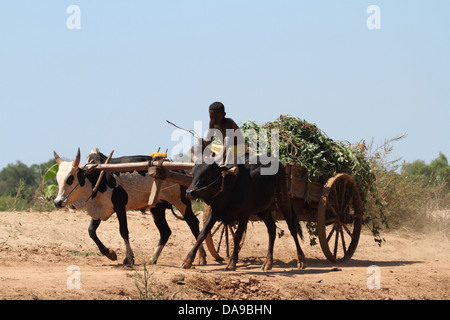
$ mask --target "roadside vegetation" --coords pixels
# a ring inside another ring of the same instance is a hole
[[[408,164],[400,159],[389,159],[393,149],[392,140],[372,151],[369,155],[372,168],[377,178],[376,183],[377,199],[371,198],[366,205],[366,211],[370,212],[378,209],[382,211],[381,219],[384,226],[394,230],[401,229],[407,231],[438,232],[450,237],[450,167],[447,157],[441,153],[429,165],[420,159]]]
[[[43,179],[46,172],[55,164],[55,160],[53,159],[41,164],[34,164],[29,167],[25,164],[19,161],[14,164],[9,164],[0,171],[0,211],[22,211],[26,210],[39,211],[50,211],[54,209],[53,203],[49,197],[45,198],[44,191],[47,184]]]

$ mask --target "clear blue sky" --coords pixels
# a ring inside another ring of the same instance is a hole
[[[84,159],[92,147],[99,147],[106,155],[114,148],[115,155],[148,154],[159,148],[171,150],[178,142],[170,140],[174,128],[166,123],[166,119],[186,128],[193,128],[196,119],[208,124],[208,104],[218,100],[225,104],[227,115],[239,123],[251,119],[260,122],[272,121],[282,114],[291,114],[316,124],[333,139],[354,142],[374,139],[375,145],[404,132],[409,136],[394,145],[395,155],[409,162],[419,159],[429,162],[441,152],[450,157],[450,1],[358,0],[333,1],[267,0],[139,1],[85,0],[6,1],[0,0],[0,169],[19,160],[29,165],[50,160],[54,149],[63,157],[73,159],[79,146]],[[370,5],[379,5],[382,29],[368,30],[366,20],[372,15],[365,12]],[[79,5],[81,29],[68,30],[65,22],[71,14],[65,12],[70,5]]]

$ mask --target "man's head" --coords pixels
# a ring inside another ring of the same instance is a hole
[[[226,114],[224,106],[221,102],[213,102],[209,107],[209,109],[210,119],[213,125],[220,125],[225,117]]]

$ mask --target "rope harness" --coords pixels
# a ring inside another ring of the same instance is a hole
[[[221,193],[223,192],[224,188],[225,178],[228,173],[225,171],[223,171],[215,180],[206,186],[203,187],[196,190],[198,192],[206,190],[211,187],[218,182],[221,177],[222,179],[220,189],[210,198],[212,199],[216,197]]]
[[[78,181],[78,182],[75,186],[61,201],[62,203],[66,201],[75,190],[79,187],[80,183],[80,181]],[[78,167],[76,172],[77,172],[81,169]],[[75,169],[74,166],[73,169]]]
[[[86,199],[86,202],[93,198],[94,195],[97,191],[100,180],[104,177],[100,174],[99,178],[98,178],[96,186],[94,187],[92,192],[90,196]],[[61,201],[61,202],[65,202],[75,190],[79,187],[81,182],[79,180],[78,182],[74,187]],[[87,170],[85,172],[85,169],[88,164],[87,162],[83,167],[79,168],[81,167],[74,168],[76,167],[72,167],[73,169],[77,169],[75,174],[77,174],[79,170],[83,170],[83,174],[90,172],[95,166],[95,165],[91,167]],[[103,171],[100,173],[104,173]]]

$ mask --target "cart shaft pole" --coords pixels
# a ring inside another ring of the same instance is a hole
[[[161,166],[168,170],[191,170],[195,163],[170,162],[166,161],[144,161],[142,162],[136,162],[113,164],[97,164],[91,169],[94,171],[116,172],[137,171],[146,171],[149,167],[156,166]]]

